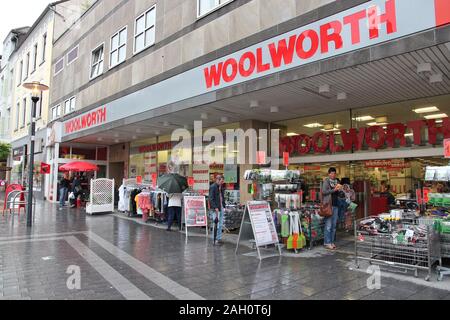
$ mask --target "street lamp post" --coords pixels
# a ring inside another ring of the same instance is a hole
[[[33,82],[29,83],[24,83],[23,87],[29,90],[31,90],[32,94],[31,122],[30,127],[30,149],[29,164],[28,187],[27,214],[27,227],[32,227],[33,221],[33,187],[34,165],[35,142],[36,120],[36,106],[40,99],[41,93],[48,90],[48,86],[42,84],[38,82]]]

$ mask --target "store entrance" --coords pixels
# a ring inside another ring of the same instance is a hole
[[[427,166],[446,166],[450,162],[442,157],[430,157],[426,158],[410,158],[377,160],[334,162],[310,164],[292,165],[289,169],[296,170],[300,170],[303,182],[305,185],[306,200],[318,200],[321,188],[321,183],[326,176],[329,168],[333,167],[337,169],[338,175],[343,184],[348,184],[353,187],[356,195],[356,202],[358,206],[356,215],[357,219],[388,212],[391,208],[401,206],[412,205],[416,196],[415,191],[425,185],[425,175]]]

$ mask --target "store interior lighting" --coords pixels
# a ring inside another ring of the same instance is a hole
[[[259,106],[259,102],[255,100],[252,100],[250,103],[250,108],[258,108]]]
[[[298,134],[293,132],[289,132],[291,133],[287,133],[288,138],[289,137],[298,136]]]
[[[103,141],[103,138],[99,137],[100,138],[97,138],[98,143],[99,142]]]
[[[274,106],[270,108],[270,112],[273,113],[279,113],[279,107],[275,106]]]
[[[443,75],[440,73],[436,73],[438,74],[434,74],[430,76],[430,84],[440,83],[443,82]]]
[[[443,113],[439,114],[429,115],[425,116],[425,119],[429,120],[440,119],[448,117],[447,114]]]
[[[429,113],[435,112],[439,112],[441,110],[435,106],[429,106],[431,107],[427,107],[415,109],[413,111],[418,114]]]
[[[312,123],[304,125],[304,127],[311,128],[316,128],[323,127],[323,125],[319,123]]]
[[[155,135],[157,135],[157,136],[161,134],[161,133],[158,129],[156,132],[155,130]]]
[[[417,73],[419,74],[429,72],[433,71],[432,70],[432,68],[431,63],[422,63],[417,66]]]
[[[342,100],[346,100],[347,98],[347,93],[343,92],[339,93],[338,92],[337,99],[337,100],[342,101]]]
[[[319,93],[321,94],[325,93],[329,93],[331,89],[330,90],[330,85],[326,84],[322,85],[319,88]]]
[[[120,143],[120,140],[119,139],[115,139],[114,142],[116,143]]]
[[[365,122],[374,120],[376,119],[371,116],[362,116],[358,117],[352,119],[355,121],[360,122]]]

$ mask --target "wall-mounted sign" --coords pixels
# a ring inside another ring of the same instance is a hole
[[[103,106],[87,113],[70,120],[64,123],[64,134],[66,135],[74,133],[94,127],[107,123],[107,107]]]
[[[282,138],[280,144],[280,152],[288,152],[295,155],[320,154],[346,152],[365,150],[365,148],[377,150],[386,148],[407,147],[407,139],[405,135],[408,129],[412,131],[413,135],[412,144],[420,146],[426,143],[433,145],[438,144],[438,135],[442,135],[445,139],[450,138],[450,118],[444,118],[442,124],[438,125],[435,120],[421,120],[411,121],[406,124],[397,123],[387,125],[387,130],[380,126],[375,126],[357,129],[341,130],[339,142],[336,135],[332,132],[328,133],[322,131],[317,133],[312,136],[302,134],[295,136]],[[424,138],[424,131],[427,130],[428,136],[428,142]]]
[[[142,146],[138,148],[140,154],[141,153],[145,153],[161,151],[171,150],[173,145],[173,143],[171,142],[161,142],[163,143],[154,144],[146,146]]]

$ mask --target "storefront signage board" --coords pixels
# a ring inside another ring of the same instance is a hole
[[[450,157],[450,139],[445,139],[444,142],[444,154],[445,158],[449,159]]]
[[[194,191],[198,192],[201,194],[205,195],[209,193],[210,181],[210,170],[209,165],[205,164],[194,164],[193,167],[194,187]]]
[[[445,139],[450,138],[450,118],[443,118],[442,124],[438,124],[435,120],[416,120],[408,122],[407,124],[397,123],[387,125],[385,130],[382,126],[374,126],[357,129],[353,128],[348,130],[346,129],[341,130],[339,136],[332,132],[328,133],[322,131],[318,132],[311,136],[304,134],[293,136],[285,137],[280,140],[280,152],[288,152],[292,155],[301,156],[315,154],[324,154],[346,152],[355,152],[365,150],[378,150],[390,148],[406,147],[410,145],[421,146],[425,143],[432,145],[438,145],[438,136],[441,135]],[[405,135],[408,129],[414,133],[410,143]],[[427,131],[428,140],[424,141],[425,131]]]
[[[208,227],[207,219],[207,215],[206,198],[203,196],[185,196],[184,199],[184,209],[186,232],[186,244],[188,240],[188,228],[195,227]],[[206,235],[208,235],[208,228],[206,228]]]
[[[63,122],[63,136],[81,132],[158,108],[194,97],[267,76],[340,55],[404,37],[450,23],[450,17],[447,0],[372,0],[266,40],[182,73],[110,102],[107,106],[103,106]]]
[[[240,232],[236,249],[236,253],[238,252],[239,246],[242,241],[250,240],[255,242],[258,257],[261,261],[264,257],[261,255],[260,248],[269,245],[274,245],[278,252],[281,256],[281,251],[279,243],[279,240],[269,203],[265,201],[251,201],[247,203],[241,226]],[[273,257],[272,253],[269,257]]]

